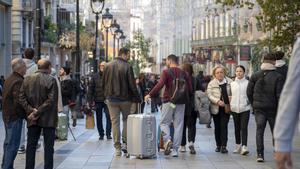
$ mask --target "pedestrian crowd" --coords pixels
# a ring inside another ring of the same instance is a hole
[[[164,150],[164,154],[178,157],[180,152],[185,152],[187,145],[191,154],[196,154],[195,143],[197,117],[201,123],[211,127],[211,118],[214,125],[215,142],[216,146],[215,151],[224,154],[230,152],[227,148],[228,138],[228,124],[231,116],[233,116],[236,148],[231,152],[243,155],[249,155],[248,142],[248,125],[251,112],[255,115],[256,127],[256,146],[257,162],[264,162],[264,134],[267,123],[269,124],[273,138],[274,156],[280,169],[292,167],[291,153],[292,149],[292,139],[300,110],[299,103],[299,73],[300,69],[295,66],[299,64],[300,46],[299,36],[294,47],[289,68],[284,60],[284,53],[280,51],[264,54],[262,63],[259,71],[254,73],[250,78],[246,78],[246,69],[241,64],[235,67],[235,78],[229,78],[225,67],[218,65],[212,70],[212,77],[204,77],[202,70],[195,76],[192,63],[186,63],[179,65],[177,55],[168,55],[166,61],[167,67],[160,76],[142,74],[135,78],[132,67],[128,62],[130,55],[130,50],[122,47],[119,52],[119,56],[109,63],[103,62],[99,63],[99,72],[94,73],[86,83],[84,79],[76,82],[71,76],[71,71],[69,67],[62,67],[57,76],[48,59],[40,59],[37,64],[33,61],[34,55],[33,49],[29,48],[25,50],[23,59],[17,58],[12,60],[11,65],[13,73],[7,78],[0,81],[0,89],[3,102],[3,119],[6,133],[3,152],[2,169],[12,169],[18,150],[26,152],[26,169],[33,169],[35,165],[35,155],[41,141],[39,136],[43,134],[45,169],[52,169],[55,138],[62,138],[57,134],[60,130],[61,117],[67,117],[67,124],[69,128],[69,116],[71,116],[73,128],[77,123],[78,110],[76,104],[85,105],[87,110],[94,109],[96,113],[97,128],[100,140],[113,139],[116,157],[128,153],[127,144],[127,119],[130,114],[144,113],[145,104],[151,101],[151,112],[161,112],[160,116],[159,129],[161,137],[161,146]],[[103,128],[103,113],[106,119],[106,126]],[[27,145],[24,144],[27,136]]]

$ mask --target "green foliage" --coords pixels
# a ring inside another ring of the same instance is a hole
[[[272,36],[271,43],[272,41],[272,46],[279,46],[283,47],[287,46],[291,46],[294,42],[295,35],[300,31],[300,1],[298,0],[257,0],[258,4],[262,7],[263,12],[258,18],[261,22],[265,24],[265,31],[272,31]]]
[[[294,42],[295,36],[300,30],[300,0],[256,0],[262,11],[257,17],[258,21],[262,22],[264,27],[264,32],[271,32],[273,37],[269,40],[273,47],[291,47]],[[236,6],[241,8],[246,6],[251,9],[256,4],[254,4],[247,0],[242,1],[240,0],[217,0],[217,3],[221,3],[225,6]]]
[[[44,31],[42,37],[43,35],[43,40],[50,43],[56,43],[57,41],[57,25],[52,23],[51,18],[51,16],[47,16],[49,17],[45,17],[44,27]]]
[[[263,43],[259,43],[253,47],[252,52],[251,58],[250,61],[253,71],[254,72],[258,71],[259,69],[260,71],[260,68],[263,52],[262,53],[263,49],[263,45],[264,47]]]
[[[133,40],[126,43],[125,46],[126,47],[137,52],[135,53],[136,57],[134,55],[131,61],[128,62],[132,65],[136,77],[139,75],[141,70],[147,67],[147,61],[149,58],[150,47],[152,42],[153,41],[149,38],[145,38],[141,30],[139,30],[133,34]]]

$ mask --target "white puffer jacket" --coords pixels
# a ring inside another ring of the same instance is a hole
[[[246,79],[245,78],[241,79],[236,78],[231,84],[231,101],[230,103],[232,112],[239,113],[244,112],[250,110],[250,103],[247,97],[246,90],[247,90],[247,86],[249,81]]]

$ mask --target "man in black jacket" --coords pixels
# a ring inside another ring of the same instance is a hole
[[[104,90],[102,80],[103,82],[103,73],[106,63],[107,62],[102,62],[99,66],[99,73],[95,73],[92,78],[89,85],[88,94],[88,100],[89,106],[95,104],[96,108],[97,127],[99,135],[99,140],[103,140],[104,138],[104,132],[102,120],[103,112],[104,111],[106,118],[106,133],[107,139],[112,139],[111,134],[111,121],[109,113],[109,111],[105,102]]]
[[[283,87],[284,82],[284,78],[281,74],[276,71],[275,63],[276,59],[275,55],[273,53],[269,53],[264,56],[264,60],[261,66],[261,70],[253,74],[250,79],[247,89],[247,95],[250,102],[252,104],[255,115],[255,118],[257,126],[256,136],[257,152],[257,162],[264,162],[264,133],[267,121],[269,123],[272,134],[274,128],[277,108],[281,91]]]
[[[26,77],[20,91],[20,102],[25,110],[27,114],[27,124],[28,130],[27,137],[26,164],[26,169],[35,169],[35,161],[36,147],[42,130],[43,130],[44,144],[44,149],[45,169],[52,169],[53,167],[54,139],[55,141],[55,129],[57,125],[58,117],[57,109],[58,95],[58,87],[55,79],[50,75],[51,71],[51,62],[46,59],[40,59],[38,62],[38,71],[32,75]]]
[[[125,48],[121,48],[119,52],[119,57],[109,63],[104,70],[103,85],[105,93],[104,94],[107,100],[107,103],[112,123],[113,134],[114,146],[116,150],[115,155],[118,156],[122,156],[121,147],[123,151],[126,155],[127,151],[126,141],[127,139],[127,118],[130,113],[130,110],[132,102],[140,102],[138,91],[136,86],[132,67],[131,67],[127,61],[130,55],[129,49]],[[123,146],[121,146],[120,120],[120,115],[122,112],[123,127],[122,136]]]
[[[285,56],[284,52],[280,51],[278,51],[274,53],[276,57],[276,64],[275,64],[277,72],[278,72],[283,75],[284,79],[284,82],[287,76],[288,68],[288,66],[286,64],[285,60],[284,59],[284,54]]]
[[[26,71],[26,67],[25,63],[22,59],[16,58],[11,63],[13,72],[7,79],[4,83],[3,94],[3,118],[5,130],[5,137],[3,149],[3,160],[1,165],[2,169],[10,169],[14,168],[13,166],[14,162],[20,143],[22,127],[23,120],[26,114],[23,108],[20,104],[19,97],[20,89],[23,82]]]

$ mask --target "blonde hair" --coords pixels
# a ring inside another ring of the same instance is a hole
[[[215,78],[215,74],[217,69],[221,68],[223,70],[224,74],[224,76],[227,76],[227,72],[228,73],[226,68],[222,65],[216,65],[213,69],[212,73],[214,78]]]

